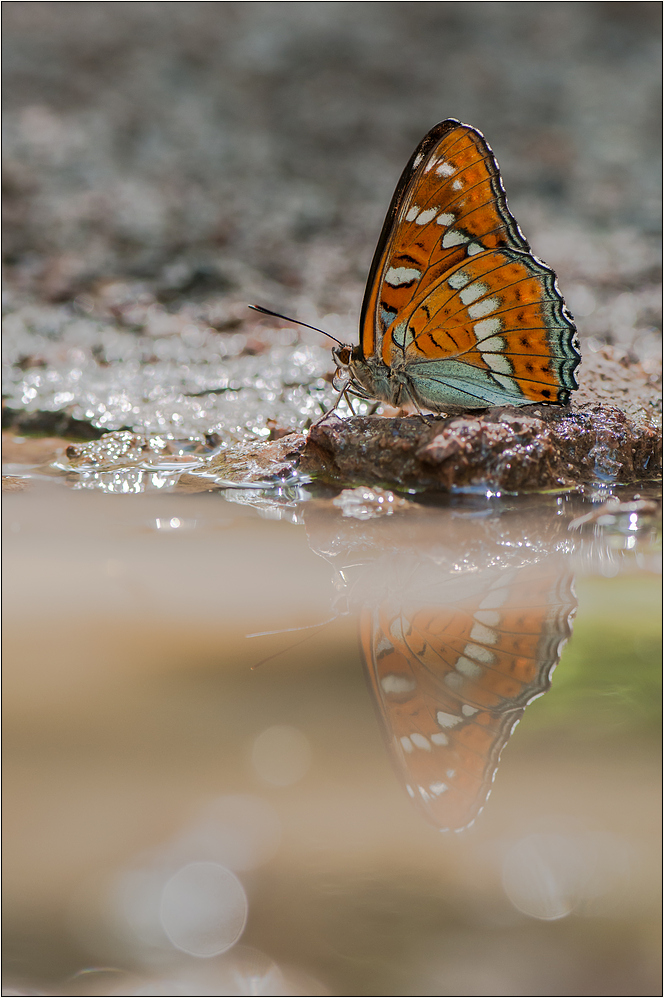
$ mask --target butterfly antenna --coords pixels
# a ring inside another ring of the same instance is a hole
[[[247,638],[258,637],[296,631],[308,630],[312,632],[287,647],[266,657],[251,667],[252,672],[269,661],[297,647],[317,634],[326,626],[333,621],[337,619],[336,615],[321,623],[297,628],[289,628],[278,631],[258,632],[258,633],[246,635]]]
[[[297,324],[321,333],[334,341],[341,346],[345,345],[335,337],[327,332],[311,325],[260,306],[249,304],[248,307],[261,313],[282,319],[292,323]]]

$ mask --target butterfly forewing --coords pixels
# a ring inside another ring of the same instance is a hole
[[[575,606],[569,577],[557,578],[545,570],[529,567],[494,580],[471,596],[443,605],[383,605],[362,614],[362,643],[365,661],[391,755],[407,789],[432,822],[442,829],[459,830],[473,821],[488,797],[502,750],[528,703],[547,689],[562,646],[570,632],[570,620]]]
[[[371,268],[361,319],[361,343],[364,359],[382,364],[387,370],[404,369],[413,401],[439,410],[447,403],[472,406],[504,403],[565,402],[577,385],[573,375],[580,359],[575,343],[575,328],[558,290],[553,272],[534,256],[508,208],[495,157],[480,132],[451,118],[429,132],[406,168],[395,193]]]

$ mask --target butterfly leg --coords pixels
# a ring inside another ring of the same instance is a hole
[[[417,402],[413,396],[407,384],[404,383],[403,387],[409,396],[410,400],[415,407],[417,411],[419,417],[427,426],[431,425],[431,421],[424,414],[421,410]]]
[[[351,403],[351,401],[346,388],[341,393],[340,398],[343,396],[351,412],[352,416],[355,416],[356,414]]]
[[[330,409],[326,410],[321,418],[324,419],[329,415],[336,411],[341,401],[344,396],[344,392],[345,391],[341,390],[338,395],[336,400]]]

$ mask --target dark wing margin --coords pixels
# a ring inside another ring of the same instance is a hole
[[[384,221],[369,271],[360,316],[360,330],[364,328],[365,319],[371,293],[376,281],[385,249],[392,232],[410,182],[417,168],[444,136],[462,124],[458,119],[450,118],[442,121],[433,127],[422,140],[411,156],[399,179]]]

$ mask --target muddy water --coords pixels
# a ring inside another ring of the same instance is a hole
[[[5,495],[5,965],[14,994],[657,995],[659,884],[659,576],[654,522],[648,501],[629,507],[602,507],[610,493],[524,498],[461,494],[430,504],[374,493],[315,494],[311,486],[273,492],[236,489],[188,494],[176,491],[177,475],[136,472],[81,482],[35,474],[27,490]]]

